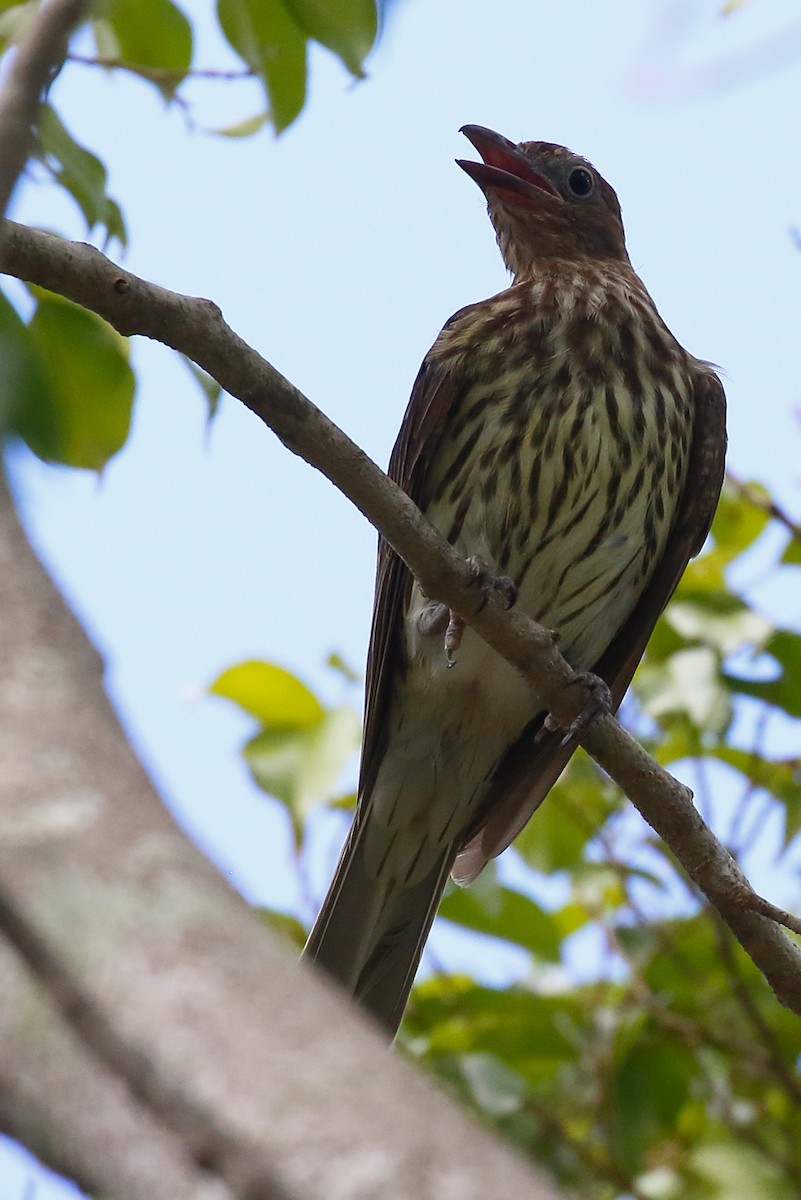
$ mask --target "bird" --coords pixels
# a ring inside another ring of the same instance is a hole
[[[617,710],[660,614],[688,564],[706,540],[722,487],[726,441],[724,390],[712,365],[687,353],[669,331],[629,260],[618,195],[589,161],[558,144],[540,141],[513,142],[486,127],[468,124],[461,129],[481,161],[455,160],[482,191],[511,284],[497,294],[461,309],[447,321],[420,367],[390,460],[389,475],[475,570],[476,578],[551,631],[573,672],[608,690],[608,708]],[[392,1039],[398,1030],[420,958],[449,875],[465,886],[515,839],[561,774],[578,742],[557,727],[526,682],[457,615],[424,593],[387,541],[379,538],[374,610],[367,666],[364,735],[355,818],[303,955],[331,976]]]

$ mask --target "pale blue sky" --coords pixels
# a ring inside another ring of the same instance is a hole
[[[229,322],[381,463],[386,462],[419,362],[444,321],[456,308],[503,288],[506,280],[479,192],[452,162],[469,149],[457,131],[466,121],[489,125],[510,137],[561,141],[590,158],[614,185],[621,199],[631,256],[671,328],[688,349],[723,366],[730,403],[730,464],[742,475],[766,479],[798,511],[801,257],[789,233],[801,220],[800,24],[795,0],[761,0],[723,19],[718,0],[502,1],[406,0],[395,5],[367,82],[355,85],[323,50],[311,57],[311,101],[302,119],[277,142],[268,133],[238,143],[202,133],[260,109],[257,85],[194,84],[186,89],[197,128],[144,84],[74,65],[62,75],[55,98],[72,133],[103,156],[130,224],[129,268],[168,287],[216,299]],[[132,350],[141,381],[132,440],[101,481],[20,459],[14,474],[31,534],[106,658],[110,690],[150,771],[182,822],[252,900],[284,907],[297,902],[283,816],[253,789],[237,755],[248,722],[202,693],[221,668],[252,655],[280,661],[335,698],[344,686],[322,666],[332,648],[362,671],[371,609],[374,535],[351,505],[230,399],[206,437],[202,399],[183,366],[162,348],[138,341]],[[18,196],[15,215],[83,239],[85,232],[67,200],[28,185]],[[203,5],[197,0],[183,7],[200,25],[200,66],[231,66]],[[0,1159],[0,1200],[23,1197],[26,1166]],[[40,1182],[36,1200],[67,1195],[60,1184]]]

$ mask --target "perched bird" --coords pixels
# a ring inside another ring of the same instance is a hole
[[[469,125],[462,129],[483,162],[456,161],[484,192],[503,259],[514,280],[505,291],[460,310],[447,322],[421,366],[393,453],[389,473],[458,551],[495,577],[526,614],[559,634],[559,648],[576,672],[592,672],[608,685],[614,709],[619,705],[654,626],[691,557],[700,550],[709,529],[721,488],[726,439],[724,391],[711,366],[685,353],[666,327],[628,259],[618,196],[590,163],[559,145],[543,142],[513,143],[487,128]],[[367,670],[366,722],[356,817],[306,951],[391,1033],[396,1031],[448,875],[467,884],[517,836],[561,773],[577,743],[552,726],[522,678],[463,622],[424,594],[390,547],[380,540],[373,624]]]

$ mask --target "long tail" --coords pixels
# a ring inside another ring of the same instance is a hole
[[[363,844],[364,822],[353,828],[341,855],[335,876],[305,947],[304,956],[322,967],[344,987],[393,1037],[399,1027],[419,961],[452,864],[454,851],[448,847],[422,881],[408,887],[381,879],[365,867]]]

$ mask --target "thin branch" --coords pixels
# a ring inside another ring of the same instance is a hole
[[[189,68],[185,70],[173,68],[161,68],[141,65],[114,57],[88,56],[77,54],[68,54],[67,61],[82,65],[102,68],[108,70],[126,70],[157,84],[176,85],[187,79],[199,79],[217,81],[237,81],[254,78],[256,73],[249,67],[230,69],[204,68]]]
[[[760,913],[771,921],[784,927],[795,934],[801,937],[801,918],[782,909],[764,898],[753,892],[750,904],[754,911]]]
[[[544,706],[565,726],[576,716],[583,702],[581,689],[565,687],[575,676],[556,648],[552,634],[515,609],[507,612],[496,594],[482,610],[468,566],[395,484],[336,426],[226,324],[218,307],[210,301],[173,293],[123,270],[95,249],[7,221],[5,242],[0,252],[0,270],[60,294],[99,314],[124,335],[144,335],[176,349],[197,363],[275,432],[286,447],[326,475],[385,537],[408,566],[424,592],[467,618],[478,634],[520,672]],[[780,913],[755,894],[743,873],[694,808],[690,791],[659,766],[612,716],[602,716],[585,737],[582,744],[627,795],[721,915],[787,1007],[801,1015],[801,951],[774,922]]]
[[[27,35],[16,50],[0,91],[0,215],[4,214],[16,182],[25,165],[32,141],[32,130],[38,110],[41,94],[65,57],[69,35],[84,15],[87,5],[86,0],[47,0],[33,22]]]

